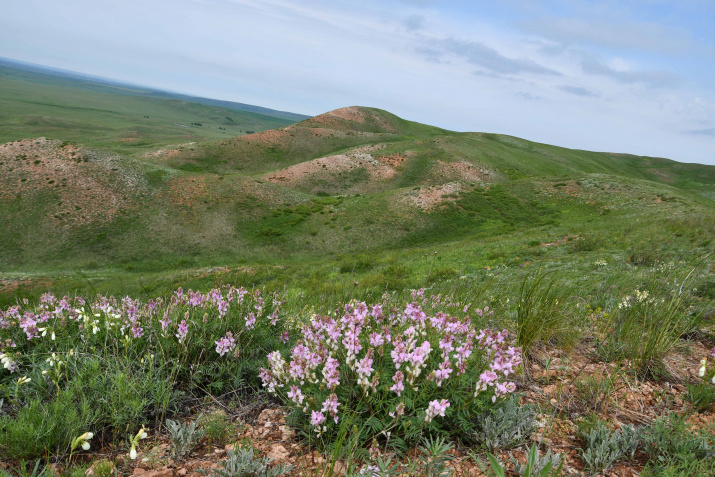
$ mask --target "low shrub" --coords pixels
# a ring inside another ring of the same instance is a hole
[[[205,429],[200,426],[202,418],[200,415],[196,420],[188,423],[177,422],[170,419],[166,419],[166,426],[169,432],[169,436],[171,445],[171,454],[176,459],[182,459],[191,453],[191,452],[205,433]]]
[[[605,360],[629,359],[642,375],[659,375],[663,373],[663,359],[685,333],[691,330],[698,318],[694,310],[689,305],[677,286],[670,290],[662,290],[652,286],[653,291],[636,289],[632,294],[625,296],[610,314],[608,324],[609,329],[605,341],[598,347],[598,351]]]
[[[92,300],[44,295],[38,304],[25,303],[0,311],[0,389],[8,395],[0,421],[0,457],[17,459],[67,455],[71,441],[76,436],[89,431],[113,438],[152,420],[156,425],[177,413],[181,402],[192,394],[218,393],[228,388],[241,389],[259,385],[258,374],[268,349],[282,349],[287,336],[280,325],[283,318],[279,296],[231,286],[202,293],[178,289],[171,296],[142,302],[134,299],[99,296]]]
[[[586,443],[585,448],[581,452],[581,456],[588,471],[592,473],[596,473],[604,471],[611,467],[616,461],[633,458],[640,443],[640,434],[637,429],[631,426],[623,426],[619,431],[611,432],[600,420],[595,427],[589,433],[584,436]]]
[[[666,467],[673,464],[683,467],[688,467],[693,463],[702,461],[707,462],[711,469],[715,461],[715,438],[711,431],[705,430],[699,433],[691,432],[685,416],[672,413],[665,416],[661,416],[648,426],[643,427],[640,433],[643,451],[648,455],[650,461],[648,466],[652,469]]]
[[[278,477],[288,473],[293,468],[290,465],[282,464],[270,466],[272,459],[268,457],[264,457],[260,459],[255,457],[253,448],[241,448],[237,451],[229,450],[227,459],[220,461],[218,467],[214,467],[208,470],[201,469],[197,470],[200,474],[208,477]]]

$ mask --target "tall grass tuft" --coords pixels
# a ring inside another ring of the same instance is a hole
[[[682,286],[677,285],[669,290],[652,284],[643,290],[637,289],[631,294],[624,297],[610,315],[608,324],[610,329],[603,344],[599,348],[599,352],[605,360],[627,359],[631,361],[633,367],[643,376],[661,377],[665,371],[663,359],[674,347],[682,336],[693,329],[697,322],[699,313],[690,303],[682,292]]]
[[[521,347],[524,357],[528,358],[533,352],[536,346],[554,341],[566,346],[578,340],[578,333],[569,311],[571,288],[556,272],[544,272],[540,270],[533,275],[527,275],[522,282],[516,309],[517,319],[517,344]]]

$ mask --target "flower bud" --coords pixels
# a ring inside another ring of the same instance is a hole
[[[130,451],[130,459],[135,460],[137,456],[137,453],[135,449],[133,447]]]
[[[82,449],[86,451],[90,449],[90,444],[86,441],[82,443]]]

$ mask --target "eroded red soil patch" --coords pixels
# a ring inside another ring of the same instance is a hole
[[[118,158],[97,155],[93,152],[56,140],[41,138],[7,143],[0,146],[0,200],[8,201],[20,198],[32,201],[33,208],[45,211],[47,220],[56,225],[70,226],[111,221],[123,210],[132,206],[132,194],[143,187],[142,178],[120,167]]]
[[[401,196],[403,203],[418,207],[423,210],[430,210],[447,200],[452,200],[456,198],[458,193],[463,189],[459,182],[451,182],[447,184],[424,186],[405,192]]]

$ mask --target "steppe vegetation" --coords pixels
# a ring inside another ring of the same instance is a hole
[[[715,261],[715,168],[654,158],[570,150],[495,134],[457,133],[407,121],[375,108],[345,108],[280,128],[237,137],[230,127],[180,145],[170,131],[135,148],[115,139],[132,129],[132,120],[110,114],[83,119],[107,130],[26,126],[19,108],[0,112],[0,191],[0,460],[0,473],[23,476],[142,475],[148,477],[310,475],[386,476],[549,475],[715,475]],[[205,105],[185,104],[181,123],[206,128]],[[25,80],[0,78],[0,102],[11,103]],[[143,106],[176,107],[136,94],[126,107],[142,116]],[[87,97],[113,108],[105,90],[68,99],[79,106]],[[41,114],[78,122],[85,112],[57,113],[47,105]],[[51,96],[61,86],[43,84],[40,90]]]

